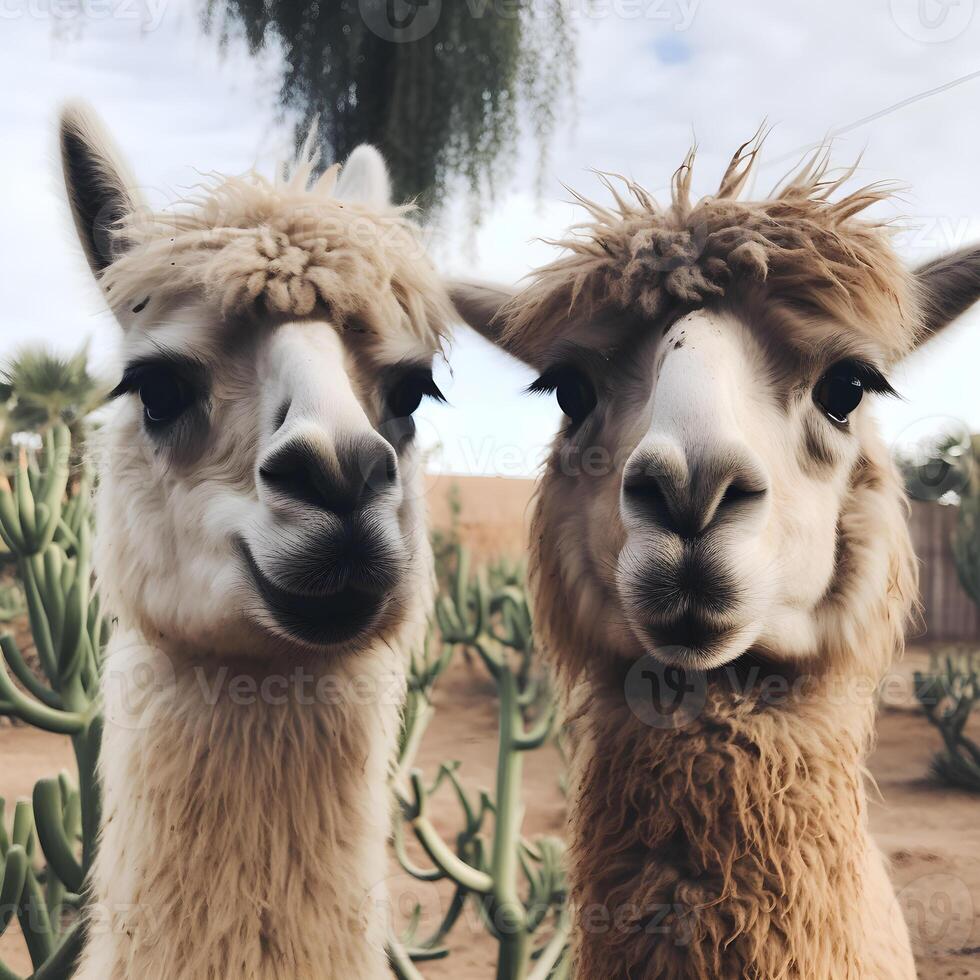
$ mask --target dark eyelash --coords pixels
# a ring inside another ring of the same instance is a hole
[[[107,399],[111,401],[127,394],[137,392],[146,376],[153,371],[164,369],[172,371],[189,387],[200,392],[203,386],[203,370],[200,364],[189,361],[166,358],[152,358],[136,361],[125,368],[120,382],[109,392]]]
[[[418,379],[424,387],[433,391],[432,397],[436,397],[435,392],[441,393],[433,380],[433,365],[427,361],[406,356],[406,358],[381,368],[384,385],[388,387],[411,378]]]
[[[425,372],[425,376],[422,387],[423,395],[432,399],[437,402],[446,404],[448,401],[446,397],[436,384],[430,372]]]
[[[393,370],[390,375],[390,381],[386,387],[390,390],[397,386],[411,379],[417,382],[424,397],[428,397],[435,401],[448,404],[448,400],[444,394],[437,385],[433,377],[431,368],[426,365],[415,365]]]
[[[537,395],[545,395],[554,393],[557,389],[558,381],[547,376],[541,376],[524,389],[524,394]]]
[[[852,360],[851,368],[866,392],[891,397],[901,397],[880,370],[866,361]],[[566,373],[577,369],[569,365],[558,365],[547,370],[524,389],[526,394],[551,394],[556,391],[563,377]]]
[[[851,367],[855,375],[860,381],[865,391],[891,397],[900,397],[883,373],[873,365],[867,362],[856,360],[851,361]]]
[[[126,368],[119,383],[110,391],[107,397],[110,401],[138,390],[140,386],[141,379],[145,376],[147,364],[135,365]]]
[[[538,394],[547,395],[556,392],[562,380],[571,372],[579,370],[571,365],[561,364],[548,369],[524,389],[524,393],[534,395]]]

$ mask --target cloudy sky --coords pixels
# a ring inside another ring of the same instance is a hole
[[[627,173],[652,189],[662,189],[693,138],[700,144],[695,190],[710,192],[734,147],[766,120],[773,128],[756,188],[765,191],[809,145],[837,133],[835,159],[847,164],[863,152],[860,179],[896,179],[908,188],[892,212],[903,219],[900,248],[911,263],[980,238],[980,74],[980,23],[973,0],[826,0],[818,4],[796,0],[566,0],[578,34],[579,70],[573,113],[554,140],[542,198],[535,195],[535,155],[530,141],[515,163],[513,178],[475,236],[450,214],[435,244],[436,259],[447,272],[515,282],[551,251],[535,239],[552,237],[577,218],[561,182],[602,197],[590,168]],[[111,127],[151,201],[162,204],[179,196],[205,171],[239,172],[255,165],[267,171],[288,151],[289,133],[276,122],[276,51],[256,61],[233,44],[223,55],[200,29],[203,0],[0,0],[0,269],[0,357],[24,341],[42,339],[67,349],[90,337],[95,364],[111,375],[114,331],[73,240],[61,194],[54,142],[54,118],[60,101],[81,96],[93,103]],[[519,394],[531,377],[469,333],[459,336],[441,382],[453,406],[427,408],[420,427],[437,467],[457,472],[523,475],[532,472],[559,418],[551,403]],[[906,398],[878,409],[889,440],[904,442],[956,420],[980,429],[980,311],[966,316],[953,332],[899,370],[893,381]]]

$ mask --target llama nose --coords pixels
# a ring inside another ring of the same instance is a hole
[[[383,491],[393,486],[398,480],[397,460],[391,445],[376,436],[347,443],[341,453],[327,454],[307,440],[294,439],[274,450],[259,467],[259,478],[267,490],[283,498],[313,506],[340,515],[350,514],[369,503]]]
[[[627,462],[622,483],[623,504],[629,516],[654,524],[685,539],[696,538],[723,521],[749,515],[757,511],[768,494],[768,482],[760,465],[746,448],[727,446],[687,455],[676,442],[666,440],[655,443],[646,443],[635,451]]]

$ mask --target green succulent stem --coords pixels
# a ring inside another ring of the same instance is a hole
[[[915,672],[915,693],[929,721],[938,730],[945,748],[933,758],[933,773],[942,781],[980,793],[980,747],[966,732],[966,727],[976,704],[980,701],[980,669],[975,652],[956,657],[948,655],[942,664],[936,660],[928,673]]]
[[[44,964],[54,951],[56,945],[54,933],[44,894],[33,870],[29,869],[17,913],[22,933],[35,970]]]
[[[83,886],[84,872],[74,853],[74,848],[66,830],[65,809],[66,802],[62,798],[61,782],[57,779],[42,779],[35,786],[33,794],[33,806],[36,830],[41,848],[50,866],[61,883],[72,892],[80,892]]]
[[[3,874],[4,927],[16,916],[34,967],[30,980],[69,980],[82,946],[86,880],[94,858],[100,820],[101,801],[97,764],[103,728],[99,695],[102,648],[109,634],[97,597],[91,595],[91,479],[86,470],[73,489],[69,482],[70,434],[63,425],[53,425],[43,435],[43,452],[38,459],[19,453],[12,481],[0,473],[0,537],[11,553],[26,602],[27,616],[43,679],[36,677],[11,634],[0,635],[0,712],[71,739],[77,765],[77,789],[66,775],[38,781],[31,801],[21,801],[15,806],[12,832],[7,837],[0,801],[0,868]],[[63,930],[66,909],[72,912],[75,922]],[[0,963],[0,980],[16,976]]]
[[[427,816],[419,815],[412,822],[413,829],[419,842],[428,856],[441,872],[443,877],[448,877],[471,892],[481,895],[488,895],[493,891],[494,883],[490,875],[472,867],[456,855],[440,836]]]
[[[6,852],[2,879],[0,879],[0,936],[5,932],[19,905],[26,883],[29,866],[29,859],[25,848],[21,845],[12,845]]]
[[[33,639],[43,669],[48,678],[53,679],[57,677],[57,661],[52,631],[42,594],[39,576],[43,575],[43,563],[34,556],[20,555],[19,568],[27,602],[29,619]]]
[[[0,636],[0,651],[17,680],[32,695],[48,707],[57,710],[63,709],[63,705],[60,696],[40,682],[28,666],[21,653],[12,634],[7,633]]]
[[[32,975],[30,980],[70,980],[73,974],[84,945],[85,933],[85,927],[84,920],[79,919],[66,931],[57,947],[48,958]]]
[[[424,976],[416,969],[406,950],[396,938],[390,937],[388,944],[388,954],[393,973],[398,980],[425,980]]]
[[[499,701],[499,733],[496,796],[496,814],[492,852],[494,915],[500,945],[496,974],[498,980],[517,980],[524,977],[530,953],[527,913],[517,888],[519,864],[520,829],[523,818],[521,787],[523,771],[523,751],[519,745],[523,732],[523,723],[519,705],[516,679],[508,669],[502,669],[497,677]]]
[[[458,778],[458,764],[443,764],[429,787],[416,769],[396,788],[403,815],[433,866],[422,868],[409,858],[400,826],[393,835],[396,856],[405,871],[420,881],[452,880],[456,886],[452,905],[436,933],[420,943],[415,939],[419,910],[410,923],[404,939],[410,959],[421,960],[444,954],[442,945],[469,895],[474,898],[481,918],[498,945],[496,980],[554,980],[562,965],[568,941],[567,923],[558,913],[565,903],[561,845],[546,839],[532,846],[523,839],[522,777],[525,753],[540,748],[554,733],[558,714],[553,701],[543,700],[550,692],[532,676],[532,632],[526,593],[512,580],[513,570],[481,569],[471,578],[466,550],[457,548],[447,591],[440,597],[435,611],[445,649],[464,649],[474,653],[495,682],[498,699],[498,746],[494,794],[481,793],[476,806]],[[445,780],[452,785],[465,819],[454,848],[439,836],[427,815],[429,798]],[[427,693],[423,703],[410,703],[405,723],[412,737],[431,716],[422,658],[412,658],[409,689]],[[556,930],[544,947],[533,953],[533,936],[554,910]],[[483,834],[484,818],[494,815],[491,834]],[[522,898],[521,877],[528,883],[528,900]],[[533,710],[539,718],[528,726],[525,715]]]
[[[569,944],[571,932],[571,922],[567,912],[564,912],[552,937],[542,951],[535,964],[533,969],[528,973],[527,980],[559,980],[567,975],[570,967]]]
[[[53,709],[38,701],[25,697],[13,683],[2,660],[0,660],[0,696],[9,708],[8,713],[13,714],[29,724],[58,734],[74,735],[84,730],[89,720],[85,715],[76,712]]]

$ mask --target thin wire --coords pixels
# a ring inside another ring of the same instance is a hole
[[[774,158],[765,161],[759,169],[764,169],[791,159],[797,159],[803,153],[820,147],[828,140],[841,136],[891,113],[980,77],[980,70],[976,70],[965,75],[923,92],[905,98],[887,107],[829,131],[825,140],[800,147]]]

